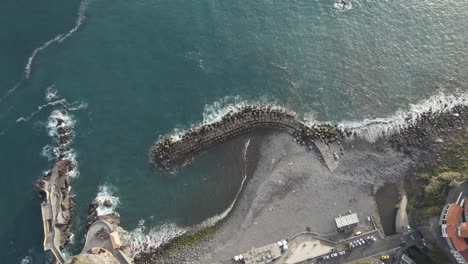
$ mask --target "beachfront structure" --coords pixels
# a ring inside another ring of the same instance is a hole
[[[358,218],[356,213],[352,213],[336,218],[335,219],[336,226],[339,231],[348,232],[350,232],[359,222]]]
[[[462,200],[463,193],[460,193],[455,203],[447,204],[444,208],[441,215],[440,220],[441,232],[443,237],[445,237],[451,253],[458,263],[463,264],[468,264],[468,244],[466,240],[468,237],[468,225],[466,215],[467,215],[468,205],[467,207],[468,201]]]
[[[270,263],[272,262],[281,256],[281,252],[280,247],[276,244],[278,243],[273,243],[257,248],[255,248],[242,254],[244,258],[244,263],[247,264],[251,264]]]

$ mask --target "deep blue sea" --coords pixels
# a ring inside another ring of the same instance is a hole
[[[88,204],[95,198],[111,197],[116,203],[124,227],[130,231],[136,247],[147,238],[157,243],[207,219],[213,221],[230,206],[242,182],[242,152],[248,142],[241,140],[209,151],[174,176],[160,176],[153,171],[148,160],[148,153],[152,143],[160,136],[186,129],[195,124],[212,120],[234,105],[249,102],[271,103],[287,107],[308,121],[337,122],[346,126],[364,127],[376,120],[381,123],[402,122],[401,114],[463,102],[468,90],[468,1],[440,0],[351,0],[351,6],[344,11],[336,7],[334,0],[248,0],[231,1],[209,0],[41,0],[2,0],[0,4],[0,156],[2,189],[0,196],[0,257],[3,263],[46,263],[48,256],[42,252],[43,231],[40,216],[40,198],[34,186],[35,180],[53,165],[53,139],[47,133],[48,118],[59,111],[69,117],[74,129],[73,155],[78,163],[79,172],[74,181],[72,192],[77,195],[77,209],[74,221],[74,243],[66,250],[75,254],[82,244]]]

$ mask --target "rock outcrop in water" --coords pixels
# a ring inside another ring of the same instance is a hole
[[[220,121],[202,125],[189,129],[180,139],[176,140],[168,136],[156,142],[150,152],[150,157],[153,163],[158,167],[165,170],[171,170],[177,167],[187,164],[196,154],[213,146],[241,135],[246,134],[258,129],[272,129],[284,131],[290,134],[298,144],[312,147],[318,141],[328,144],[335,142],[339,142],[346,134],[350,135],[349,131],[343,131],[337,127],[329,124],[321,124],[310,127],[298,120],[296,114],[281,108],[268,105],[248,105],[242,107],[236,111],[232,111],[223,116]]]

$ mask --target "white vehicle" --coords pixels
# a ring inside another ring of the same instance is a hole
[[[358,232],[355,232],[356,237],[357,236],[362,234],[362,232],[360,231],[356,231]]]
[[[339,255],[337,253],[333,253],[332,252],[331,257],[335,257]]]
[[[341,251],[337,254],[342,255],[343,255],[347,252],[344,251]]]
[[[371,237],[371,238],[374,242],[377,241],[376,237],[374,236]]]
[[[360,241],[358,242],[359,246],[363,245]]]
[[[368,216],[367,219],[368,222],[371,222],[372,221],[370,216]]]
[[[237,255],[233,257],[234,261],[239,261],[239,255],[238,257]]]
[[[280,247],[284,246],[283,245],[282,241],[277,241],[277,245]]]

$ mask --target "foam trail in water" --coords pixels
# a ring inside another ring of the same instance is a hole
[[[408,110],[399,110],[393,115],[386,118],[366,119],[360,122],[352,121],[346,121],[340,122],[339,127],[343,129],[347,129],[354,132],[355,136],[362,138],[370,142],[374,142],[383,136],[383,134],[388,135],[398,133],[410,126],[415,125],[421,115],[426,113],[438,114],[450,111],[457,106],[464,105],[468,105],[468,92],[449,95],[439,91],[438,93],[423,101],[415,104],[411,104]]]
[[[98,216],[110,214],[114,212],[120,202],[119,198],[113,195],[114,191],[115,193],[115,188],[107,185],[104,185],[99,187],[98,193],[95,199],[98,203],[98,206],[96,210],[98,214]],[[104,204],[106,200],[111,200],[112,204],[113,205],[109,206],[104,205]]]
[[[78,11],[78,16],[74,27],[66,33],[64,34],[60,34],[51,39],[46,42],[41,46],[35,49],[31,55],[28,59],[24,72],[25,72],[25,80],[29,79],[31,72],[32,64],[34,60],[38,53],[42,52],[45,49],[52,44],[56,43],[60,43],[69,38],[72,34],[78,30],[84,21],[86,17],[85,15],[87,7],[89,4],[90,0],[82,0]]]
[[[53,106],[60,104],[64,106],[65,106],[66,102],[66,100],[65,99],[61,99],[56,101],[55,101],[45,104],[38,106],[38,109],[30,114],[26,117],[21,117],[16,120],[16,123],[23,122],[27,122],[31,119],[37,114],[44,108],[46,107]]]
[[[0,97],[0,103],[2,102],[8,97],[15,92],[22,83],[22,81],[20,81],[16,84],[8,91],[7,92],[4,96],[3,95],[1,99]]]

